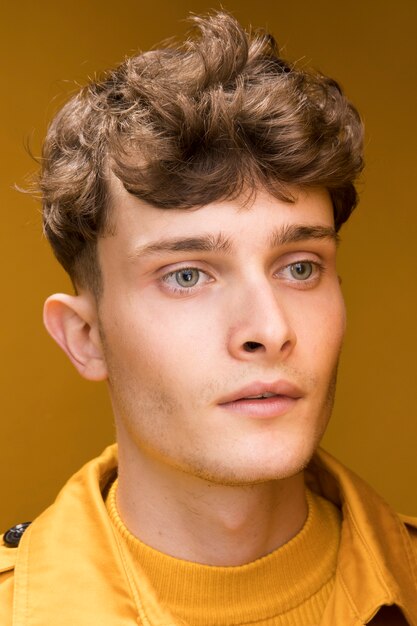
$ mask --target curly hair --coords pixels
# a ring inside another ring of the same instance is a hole
[[[44,145],[40,186],[43,197],[44,229],[56,256],[77,286],[86,286],[97,292],[100,288],[100,272],[96,256],[97,237],[110,229],[109,170],[116,175],[129,193],[152,205],[163,208],[190,208],[239,197],[243,192],[262,188],[281,200],[293,202],[292,188],[326,187],[332,199],[336,230],[345,222],[358,202],[354,183],[362,168],[363,127],[358,113],[334,80],[319,73],[296,68],[281,58],[274,38],[266,32],[247,33],[231,15],[220,12],[207,17],[192,17],[197,30],[181,46],[168,46],[129,58],[99,81],[88,84],[62,108],[50,125]]]

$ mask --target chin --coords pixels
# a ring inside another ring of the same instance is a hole
[[[297,475],[304,470],[310,461],[317,447],[312,445],[299,449],[289,448],[281,449],[278,445],[274,456],[269,449],[267,455],[250,455],[233,459],[233,455],[228,456],[230,461],[234,464],[222,462],[208,462],[190,463],[180,468],[185,472],[210,483],[227,486],[249,486],[279,480],[287,479]]]

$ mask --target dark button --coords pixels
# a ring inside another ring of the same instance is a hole
[[[27,522],[18,524],[6,531],[3,537],[3,540],[6,546],[11,547],[17,547],[25,531],[31,522]]]

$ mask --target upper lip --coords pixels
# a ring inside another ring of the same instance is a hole
[[[220,399],[219,404],[223,404],[243,399],[247,399],[254,396],[259,396],[265,394],[281,395],[296,399],[301,398],[303,394],[299,388],[292,382],[284,380],[280,380],[270,383],[254,382],[247,385],[238,390],[234,391]]]

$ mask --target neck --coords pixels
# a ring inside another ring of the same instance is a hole
[[[303,472],[288,478],[251,485],[232,486],[213,483],[164,464],[135,449],[130,451],[120,444],[119,449],[119,478],[117,496],[117,504],[120,515],[130,532],[146,544],[164,553],[180,559],[209,565],[226,566],[236,566],[251,562],[271,552],[287,542],[299,532],[308,514]]]

